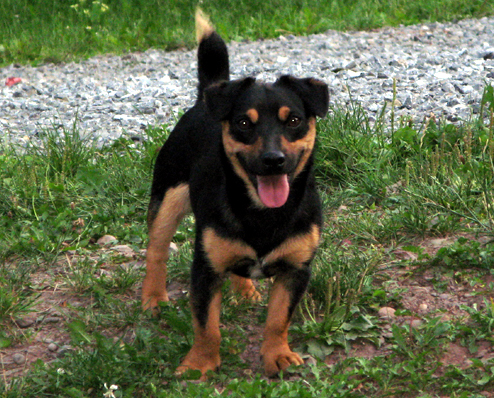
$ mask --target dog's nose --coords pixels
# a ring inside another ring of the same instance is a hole
[[[261,159],[263,163],[266,167],[274,168],[283,166],[285,162],[285,155],[280,151],[269,151],[264,153],[261,157]]]

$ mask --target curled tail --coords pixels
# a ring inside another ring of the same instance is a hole
[[[199,8],[196,12],[196,37],[199,44],[198,51],[198,77],[199,81],[198,88],[198,100],[202,100],[204,90],[210,85],[220,81],[229,80],[229,62],[227,48],[224,41],[214,29],[205,15]]]

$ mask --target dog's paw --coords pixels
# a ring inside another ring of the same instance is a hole
[[[254,303],[260,302],[262,298],[261,294],[257,291],[251,279],[247,278],[240,277],[233,274],[230,278],[232,283],[232,289],[235,293],[240,295],[245,299]]]
[[[270,349],[265,349],[262,353],[265,373],[268,377],[272,377],[276,376],[279,372],[284,370],[293,365],[303,365],[304,363],[303,359],[296,353],[290,350],[287,344],[286,346],[282,346],[274,347]]]
[[[147,295],[143,294],[142,299],[142,306],[143,310],[147,311],[147,310],[151,311],[156,316],[159,310],[159,303],[162,302],[168,302],[169,300],[167,293],[166,292],[163,294],[157,295],[153,294]]]
[[[214,356],[205,355],[197,350],[192,348],[175,372],[175,376],[186,376],[187,371],[194,371],[192,370],[200,371],[202,376],[200,378],[201,381],[206,381],[208,372],[212,372],[216,371],[219,367],[221,362],[219,355],[212,355]]]

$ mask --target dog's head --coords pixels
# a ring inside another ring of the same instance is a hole
[[[289,76],[282,76],[274,84],[259,84],[252,78],[219,83],[208,88],[205,92],[205,99],[208,110],[214,118],[222,123],[222,139],[225,152],[231,163],[235,172],[245,183],[251,199],[260,208],[274,208],[283,206],[288,199],[291,183],[304,169],[313,151],[316,133],[316,116],[322,117],[326,114],[329,104],[328,88],[326,84],[314,79],[299,79]]]

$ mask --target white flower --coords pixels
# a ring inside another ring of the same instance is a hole
[[[114,390],[115,392],[118,388],[118,386],[116,385],[112,385],[108,388],[106,383],[104,383],[104,387],[106,390],[106,392],[102,395],[106,398],[116,398],[114,394]]]

